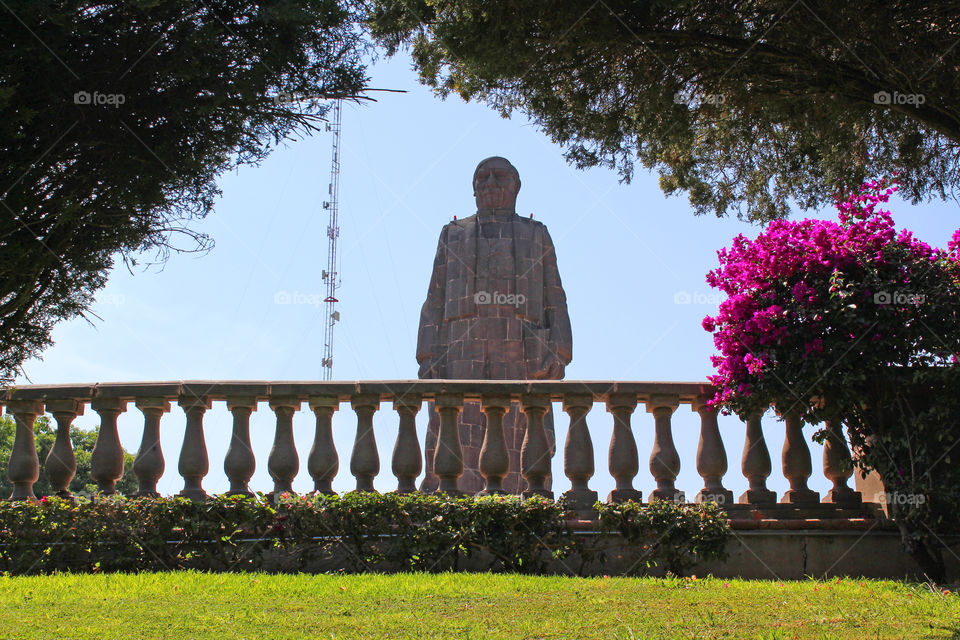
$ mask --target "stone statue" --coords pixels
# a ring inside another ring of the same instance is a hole
[[[543,223],[516,215],[515,206],[521,183],[517,170],[504,158],[492,157],[482,161],[474,172],[473,185],[477,214],[446,224],[441,233],[428,294],[421,313],[417,349],[420,378],[520,380],[563,378],[565,367],[572,359],[572,338],[565,297],[550,236]],[[467,403],[460,419],[460,435],[464,458],[464,474],[460,481],[460,491],[478,493],[485,485],[477,467],[486,419],[476,403]],[[526,485],[519,473],[519,453],[526,423],[523,415],[515,405],[503,419],[510,459],[510,473],[502,484],[506,492],[519,493]],[[432,407],[426,445],[426,476],[422,489],[429,492],[437,487],[432,465],[439,423]],[[553,449],[552,419],[549,412],[544,423]]]

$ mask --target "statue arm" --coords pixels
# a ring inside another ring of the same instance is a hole
[[[445,227],[441,232],[426,300],[422,307],[419,326],[416,358],[420,366],[419,378],[433,378],[440,377],[435,369],[436,361],[440,353],[440,331],[443,321],[445,301],[446,265],[447,259],[447,228]]]
[[[548,231],[544,227],[543,256],[544,300],[544,326],[549,329],[550,343],[550,349],[556,355],[560,365],[560,374],[562,377],[562,367],[568,364],[572,359],[572,335],[565,294],[559,274],[554,246]]]

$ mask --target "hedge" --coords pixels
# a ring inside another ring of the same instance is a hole
[[[605,563],[612,549],[629,550],[639,557],[634,574],[656,565],[680,575],[700,560],[723,559],[730,532],[726,518],[715,505],[680,505],[668,502],[596,504],[599,516],[588,535],[574,530],[562,503],[540,498],[522,499],[515,496],[453,497],[413,493],[405,495],[353,492],[342,495],[284,495],[274,503],[268,496],[220,496],[201,503],[182,498],[47,498],[34,502],[0,502],[0,571],[10,575],[41,574],[57,571],[94,572],[194,569],[221,571],[266,570],[315,570],[319,566],[350,572],[381,571],[444,571],[468,568],[501,572],[544,573],[558,561],[579,560],[581,573],[588,563]]]

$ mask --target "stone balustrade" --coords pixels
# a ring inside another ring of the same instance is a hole
[[[608,459],[609,473],[616,485],[606,499],[613,501],[644,498],[634,485],[641,466],[632,421],[640,404],[653,416],[654,440],[648,468],[657,485],[650,496],[684,502],[686,494],[675,485],[682,464],[674,440],[672,417],[683,404],[699,415],[700,427],[695,466],[704,483],[693,500],[719,502],[727,508],[761,509],[774,513],[787,507],[837,512],[861,506],[861,495],[846,485],[852,473],[849,450],[839,426],[833,424],[824,450],[823,471],[834,487],[822,498],[806,485],[814,467],[799,418],[789,413],[779,425],[786,430],[781,465],[790,488],[780,498],[765,485],[773,467],[758,414],[747,419],[740,468],[750,487],[736,501],[722,481],[728,470],[726,447],[718,427],[717,412],[706,404],[714,392],[708,383],[574,381],[527,382],[426,380],[350,382],[179,382],[25,386],[1,392],[0,401],[16,419],[16,436],[7,472],[14,487],[12,499],[31,499],[40,468],[31,425],[44,411],[55,416],[57,439],[44,466],[52,486],[63,496],[77,468],[68,433],[74,419],[88,408],[100,416],[101,427],[91,459],[92,475],[102,494],[111,494],[123,473],[123,456],[116,420],[132,403],[144,415],[142,438],[133,467],[141,496],[157,496],[157,483],[167,466],[159,440],[163,418],[176,403],[187,418],[177,469],[183,480],[182,496],[204,500],[203,480],[210,468],[203,418],[214,402],[224,402],[233,419],[232,432],[223,464],[232,494],[250,493],[249,483],[257,464],[250,437],[250,415],[266,402],[276,419],[273,446],[266,460],[275,493],[290,492],[300,469],[292,418],[306,404],[315,416],[316,428],[306,467],[317,492],[333,494],[332,483],[341,466],[333,435],[332,414],[349,406],[356,416],[356,433],[348,464],[359,491],[372,491],[381,466],[372,419],[384,401],[391,402],[398,417],[391,467],[400,492],[412,492],[424,465],[414,419],[425,401],[432,400],[440,417],[439,442],[434,463],[441,491],[454,493],[464,468],[456,421],[465,401],[479,401],[488,423],[480,455],[480,469],[486,483],[485,494],[498,493],[510,466],[501,420],[513,401],[519,403],[529,422],[523,443],[520,470],[529,485],[524,495],[554,496],[544,485],[553,461],[542,420],[555,401],[570,418],[563,450],[563,471],[572,486],[564,494],[574,508],[587,510],[599,497],[589,484],[595,473],[594,446],[588,421],[596,403],[604,404],[613,420]]]

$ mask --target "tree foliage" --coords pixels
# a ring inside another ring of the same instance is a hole
[[[422,81],[440,93],[485,102],[506,116],[517,110],[526,114],[554,140],[564,146],[567,159],[579,167],[599,165],[614,167],[629,181],[637,164],[659,171],[661,187],[668,194],[685,190],[697,213],[737,214],[749,220],[769,220],[786,215],[792,202],[806,209],[826,203],[872,176],[898,175],[902,195],[914,201],[952,196],[960,178],[956,159],[960,140],[960,46],[960,12],[950,3],[865,1],[853,3],[829,1],[601,0],[593,4],[560,0],[376,0],[369,16],[375,38],[392,53],[409,45]]]
[[[73,494],[90,497],[97,492],[96,482],[92,479],[90,458],[95,445],[99,430],[99,425],[91,431],[72,428],[70,435],[77,464],[77,471],[68,488]],[[35,442],[41,466],[40,478],[33,488],[37,498],[55,494],[44,470],[44,463],[55,441],[56,429],[48,416],[40,416],[34,424]],[[13,446],[16,426],[14,418],[8,414],[0,417],[0,498],[5,499],[11,495],[13,487],[6,474],[7,466]],[[138,482],[133,472],[134,456],[124,450],[124,474],[116,484],[117,492],[128,495],[135,493],[138,488]]]
[[[312,130],[329,105],[319,97],[356,97],[367,81],[360,60],[363,44],[355,13],[338,0],[213,0],[191,4],[136,0],[93,2],[77,0],[23,0],[0,11],[0,154],[0,382],[11,379],[22,362],[51,344],[50,331],[55,323],[85,313],[118,253],[130,261],[139,252],[156,250],[162,260],[172,251],[209,248],[211,240],[189,224],[210,212],[219,193],[214,178],[239,164],[260,162],[280,141]]]

